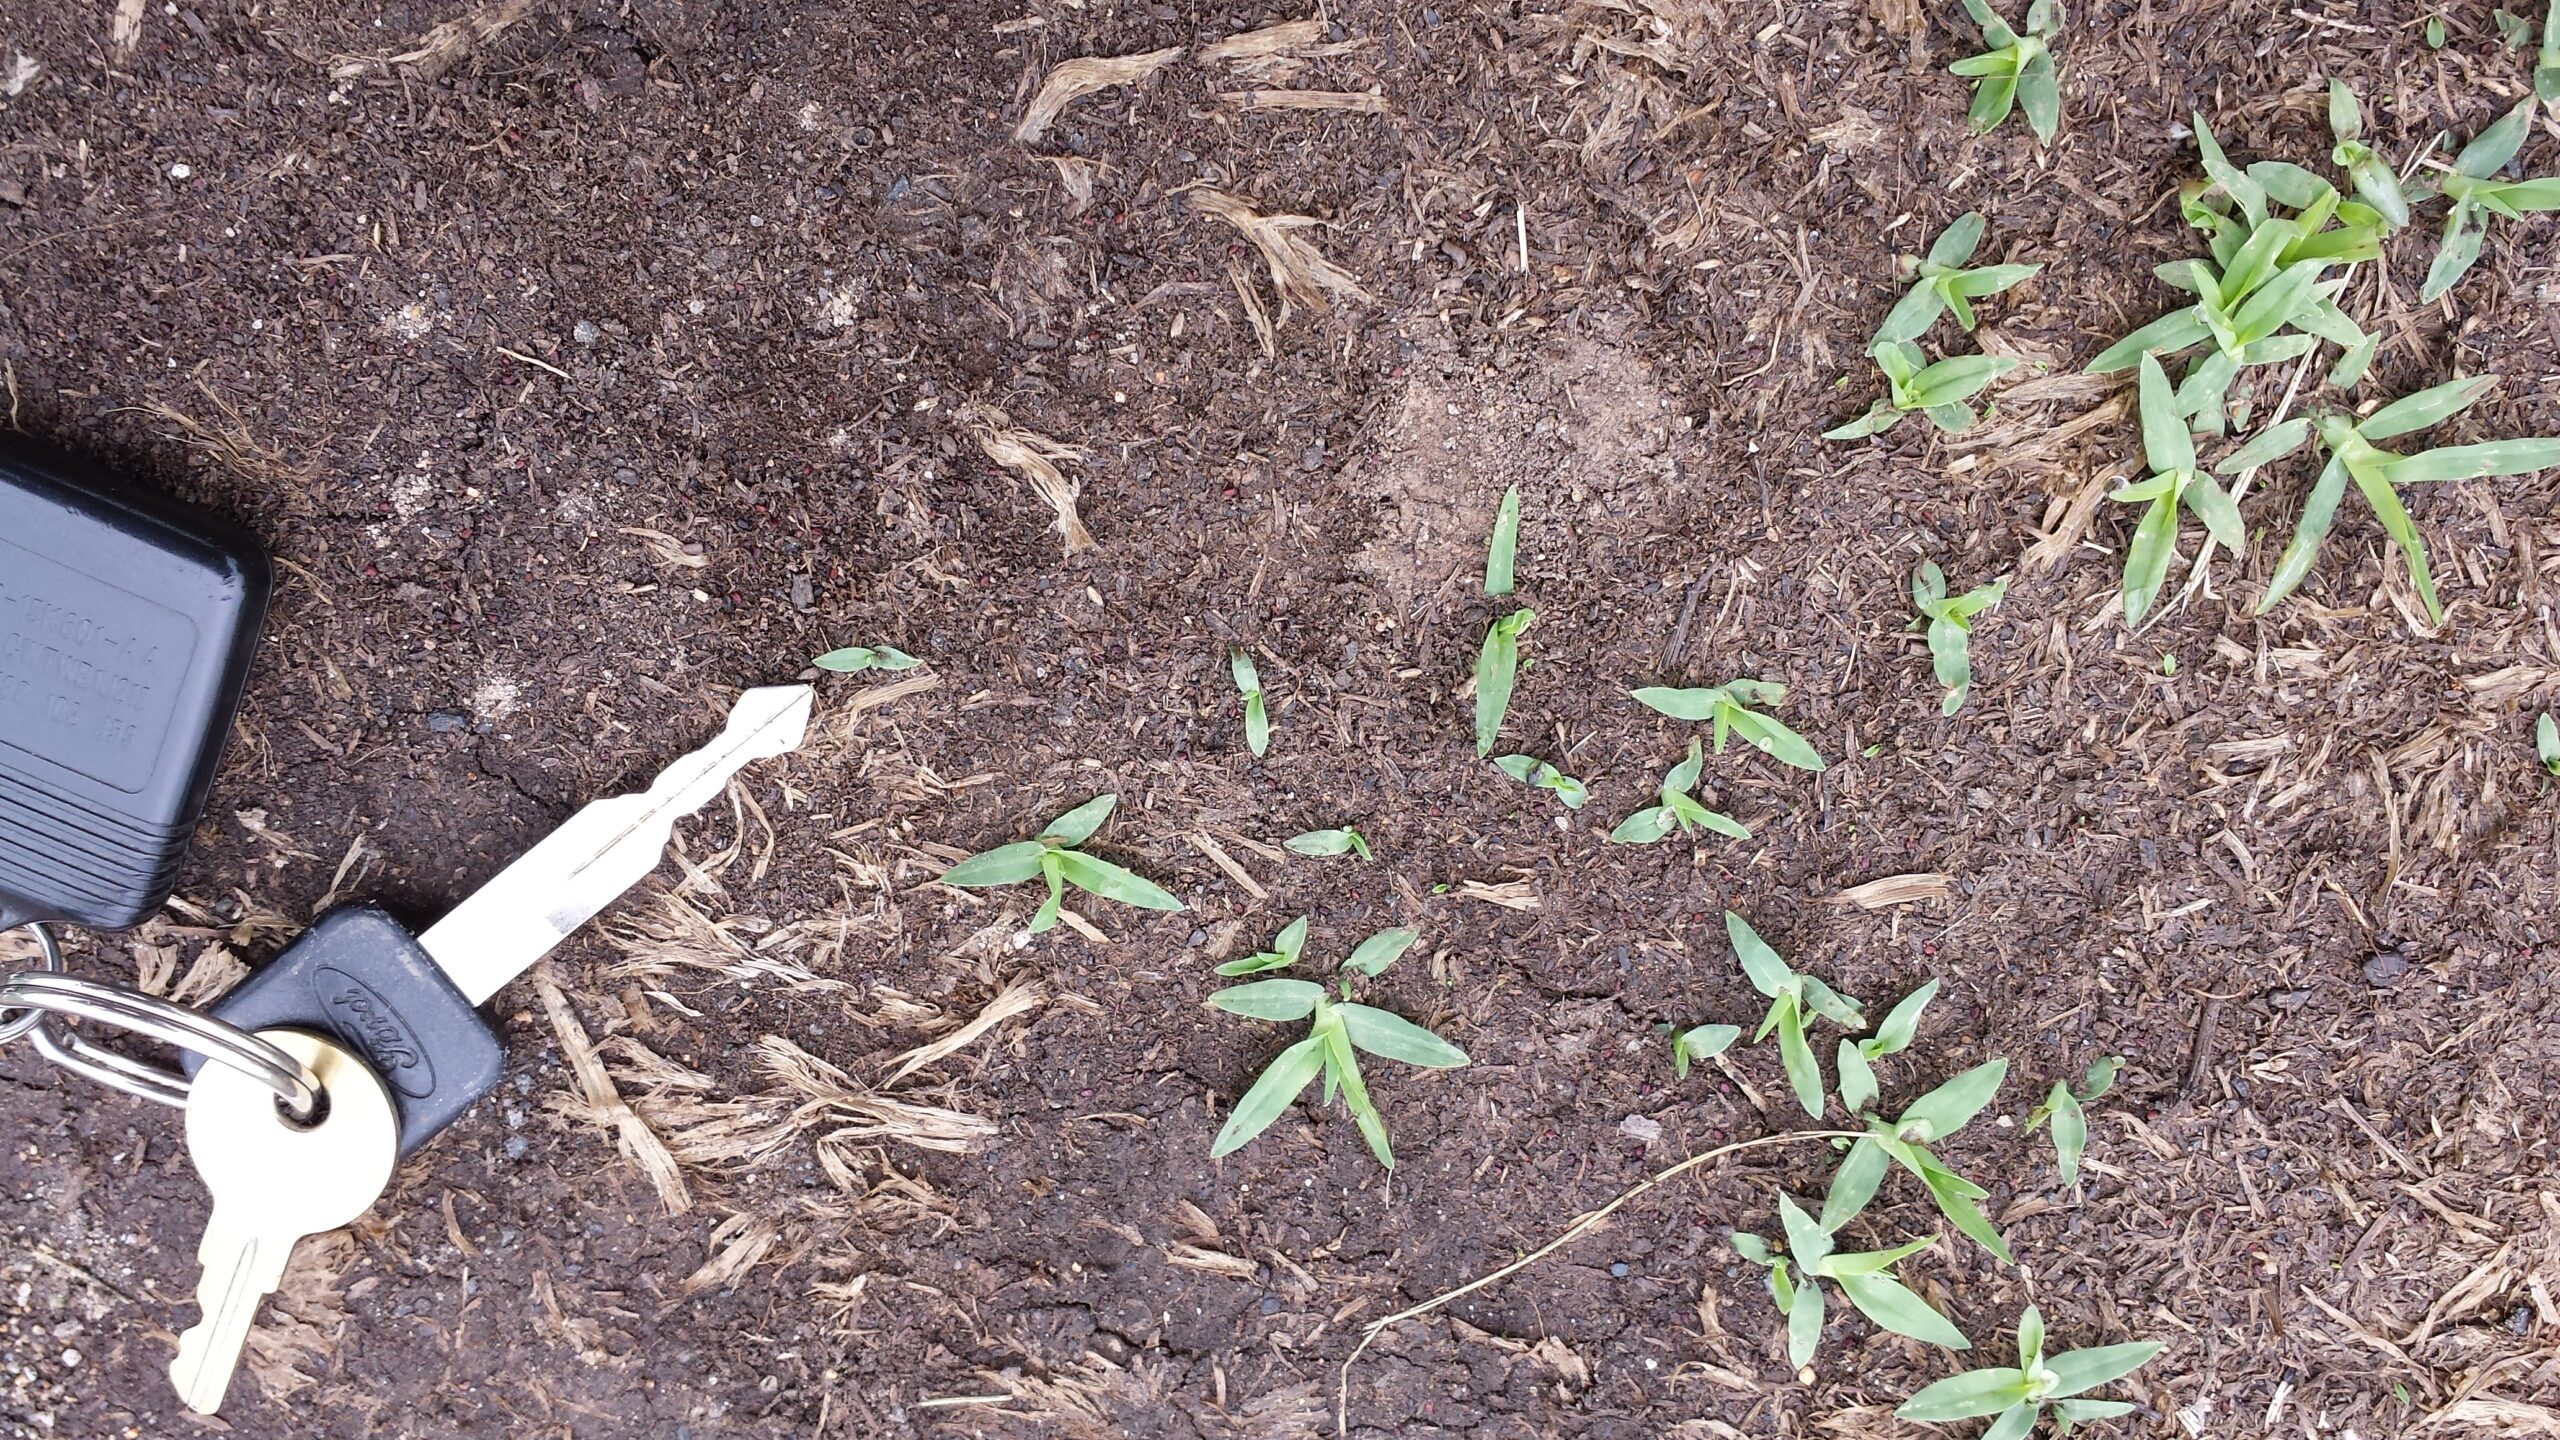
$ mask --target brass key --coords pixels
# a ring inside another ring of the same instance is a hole
[[[259,1033],[308,1064],[320,1085],[326,1108],[317,1124],[298,1126],[282,1112],[271,1089],[230,1066],[208,1066],[194,1079],[186,1107],[186,1139],[192,1161],[213,1196],[212,1217],[197,1253],[204,1272],[196,1294],[204,1317],[181,1336],[170,1374],[189,1409],[210,1414],[221,1404],[260,1305],[281,1281],[287,1258],[298,1240],[344,1226],[361,1216],[386,1189],[397,1155],[398,1123],[390,1095],[380,1080],[348,1051],[303,1031],[271,1030]]]

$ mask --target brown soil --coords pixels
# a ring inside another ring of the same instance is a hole
[[[2530,717],[2560,701],[2560,489],[2552,475],[2435,488],[2416,500],[2454,615],[2434,634],[2361,510],[2294,601],[2250,616],[2307,477],[2251,502],[2252,550],[2139,635],[2109,612],[2126,518],[2067,508],[2133,453],[2080,360],[2171,302],[2148,267],[2194,251],[2173,201],[2201,109],[2237,157],[2322,158],[2321,77],[2353,81],[2394,155],[2494,116],[2526,73],[2475,6],[2429,51],[2418,5],[2089,5],[2073,15],[2062,142],[1965,132],[1961,25],[1905,4],[1348,7],[1287,87],[1384,94],[1390,113],[1241,110],[1219,96],[1258,83],[1193,61],[1074,103],[1033,147],[1010,132],[1052,64],[1210,41],[1295,14],[1064,4],[534,3],[472,55],[330,73],[454,17],[435,5],[145,7],[137,50],[113,49],[105,4],[23,0],[0,19],[0,76],[24,53],[42,68],[0,111],[0,342],[12,423],[251,523],[285,579],[233,754],[171,920],[141,939],[83,937],[78,968],[167,979],[216,945],[261,960],[308,920],[361,840],[347,888],[430,920],[581,802],[635,783],[707,733],[732,687],[788,677],[833,644],[887,642],[929,658],[940,686],[861,708],[865,680],[827,680],[828,737],[689,829],[682,908],[647,898],[561,952],[553,972],[616,1090],[579,1089],[570,1031],[527,983],[498,1002],[516,1079],[417,1159],[350,1239],[307,1248],[225,1417],[254,1436],[1296,1436],[1331,1430],[1336,1370],[1368,1322],[1511,1259],[1649,1172],[1715,1141],[1803,1127],[1764,1048],[1674,1084],[1653,1024],[1756,1016],[1717,919],[1732,905],[1803,967],[1878,1005],[1943,976],[1921,1044],[1886,1069],[1887,1103],[1997,1054],[2013,1081],[1950,1157],[1985,1182],[2023,1269],[1948,1243],[1909,1271],[1987,1351],[2030,1300],[2065,1346],[2160,1338],[2126,1435],[2548,1433],[2560,1392],[2560,1179],[2550,1151],[2560,806],[2531,761]],[[1825,1181],[1818,1142],[1702,1172],[1526,1275],[1384,1335],[1349,1375],[1350,1426],[1371,1436],[1904,1435],[1887,1410],[1950,1359],[1839,1316],[1808,1384],[1788,1374],[1769,1297],[1723,1239]],[[9,1424],[35,1435],[190,1434],[164,1378],[203,1208],[171,1114],[64,1082],[21,1047],[0,1060]],[[1471,1069],[1372,1075],[1403,1162],[1390,1180],[1339,1113],[1303,1107],[1225,1162],[1206,1149],[1281,1030],[1205,1011],[1211,966],[1309,913],[1321,957],[1398,922],[1427,941],[1370,990],[1471,1050]],[[2048,267],[1987,310],[1981,345],[2050,362],[1974,440],[1817,441],[1873,395],[1858,350],[1891,299],[1893,259],[1969,207],[1992,216],[1984,254]],[[2560,328],[2548,222],[2504,224],[2451,304],[2419,307],[2425,224],[2354,295],[2384,339],[2374,394],[2490,370],[2506,383],[2448,442],[2560,426]],[[1752,843],[1603,845],[1687,740],[1625,686],[1784,679],[1787,719],[1840,762],[1817,780],[1736,748],[1701,793],[1758,830]],[[1123,801],[1099,848],[1176,889],[1189,915],[1080,907],[1108,939],[1011,939],[1034,896],[933,886],[941,866],[1108,788]],[[1474,758],[1461,686],[1490,612],[1475,583],[1488,516],[1507,483],[1525,496],[1521,599],[1539,611],[1510,733],[1593,783],[1577,818]],[[1203,182],[1280,215],[1376,297],[1290,313],[1266,356],[1230,272],[1279,315],[1259,254],[1180,192]],[[1944,722],[1906,594],[1924,556],[1962,586],[2020,571],[1978,638],[1976,698]],[[959,424],[972,401],[1067,445],[1096,549],[1065,559],[1051,512]],[[2129,1057],[2076,1193],[2017,1118],[2101,1053]],[[838,1130],[887,1098],[989,1122],[971,1154]],[[1266,762],[1244,754],[1223,649],[1258,653],[1280,731]],[[892,1084],[888,1062],[1030,980],[1038,1003]],[[1951,875],[1948,898],[1871,913],[1833,903],[1846,886],[1911,871]],[[1296,861],[1265,846],[1356,819],[1379,863]],[[1860,1238],[1929,1234],[1926,1204],[1893,1183]]]

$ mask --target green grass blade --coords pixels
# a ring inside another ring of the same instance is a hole
[[[2297,418],[2270,427],[2217,464],[2214,470],[2227,475],[2257,469],[2293,454],[2308,442],[2313,432],[2313,422],[2306,418]]]
[[[1811,1362],[1818,1349],[1825,1318],[1825,1302],[1820,1286],[1809,1276],[1796,1289],[1787,1310],[1788,1351],[1791,1365],[1799,1371]]]
[[[1935,1383],[1914,1394],[1894,1411],[1898,1418],[1927,1423],[1941,1423],[1995,1414],[2021,1402],[2029,1392],[2026,1375],[2016,1368],[1989,1368],[1961,1374]]]
[[[1056,818],[1039,834],[1038,839],[1066,846],[1076,845],[1091,837],[1111,815],[1117,804],[1117,794],[1102,794]]]
[[[1687,721],[1711,719],[1717,702],[1727,696],[1724,688],[1700,688],[1680,689],[1665,687],[1647,687],[1630,692],[1631,697],[1647,707],[1672,718]]]
[[[1375,976],[1403,955],[1419,938],[1418,929],[1401,927],[1381,931],[1365,939],[1343,963],[1342,969],[1368,976]]]
[[[1872,1067],[1853,1040],[1844,1039],[1838,1044],[1837,1055],[1838,1093],[1844,1108],[1853,1115],[1865,1113],[1874,1103],[1879,1092]]]
[[[2382,474],[2393,485],[2528,474],[2560,466],[2560,438],[2521,438],[2434,449],[2387,463]]]
[[[2078,1100],[2064,1083],[2056,1082],[2046,1101],[2061,1179],[2066,1187],[2077,1184],[2081,1161],[2086,1149],[2088,1134],[2086,1116]]]
[[[1066,881],[1100,897],[1148,910],[1172,912],[1184,909],[1183,903],[1164,889],[1124,868],[1083,852],[1066,850],[1057,852]]]
[[[2351,476],[2384,527],[2387,534],[2403,553],[2412,579],[2432,622],[2441,625],[2445,614],[2434,587],[2423,539],[2396,493],[2382,473],[2350,465]]]
[[[1795,1095],[1808,1115],[1818,1119],[1824,1112],[1824,1095],[1820,1070],[1806,1037],[1801,1009],[1792,997],[1783,997],[1779,1000],[1777,1035],[1783,1067]]]
[[[2420,390],[2380,407],[2354,426],[2368,441],[2379,442],[2432,427],[2470,407],[2493,390],[2500,381],[2496,374],[2484,374],[2450,381]]]
[[[2190,431],[2174,403],[2174,393],[2165,371],[2155,356],[2147,353],[2139,357],[2139,410],[2146,461],[2155,474],[2194,469],[2196,465],[2196,455]]]
[[[1933,657],[1936,679],[1948,692],[1942,704],[1943,714],[1951,716],[1961,708],[1970,688],[1972,677],[1969,652],[1970,634],[1962,625],[1935,620],[1927,630],[1927,642]]]
[[[1776,998],[1786,991],[1788,982],[1795,978],[1794,973],[1748,922],[1731,910],[1726,910],[1724,916],[1729,941],[1746,976],[1761,994]]]
[[[1783,763],[1801,769],[1817,772],[1827,769],[1827,763],[1813,746],[1785,725],[1766,715],[1736,707],[1730,716],[1733,729],[1748,742]]]
[[[1835,1281],[1854,1306],[1878,1326],[1893,1333],[1959,1351],[1972,1348],[1969,1339],[1949,1321],[1892,1277],[1882,1274],[1850,1274],[1837,1277]]]
[[[2049,49],[2041,49],[2020,70],[2017,80],[2018,101],[2026,116],[2031,130],[2041,144],[2049,146],[2058,132],[2061,104],[2056,67]]]
[[[1914,398],[1923,409],[1960,402],[1978,393],[1994,379],[2016,366],[2018,361],[2003,357],[1968,355],[1940,360],[1926,367],[1913,379]]]
[[[1489,756],[1508,710],[1516,682],[1519,663],[1519,636],[1534,619],[1534,611],[1523,609],[1494,623],[1489,629],[1476,666],[1475,725],[1478,756]]]
[[[2190,348],[2211,338],[2211,330],[2198,308],[2192,306],[2169,313],[2135,330],[2094,358],[2087,367],[2088,373],[2114,373],[2135,366],[2142,355],[2148,353],[2168,354]]]
[[[2127,625],[2138,624],[2150,609],[2165,580],[2167,567],[2174,551],[2177,507],[2174,499],[2165,494],[2154,500],[2136,528],[2129,547],[2120,591]]]
[[[1611,831],[1607,838],[1612,842],[1624,844],[1650,844],[1662,839],[1674,829],[1675,819],[1668,806],[1653,806],[1641,810],[1630,816]]]
[[[1967,212],[1948,224],[1933,241],[1926,256],[1928,265],[1951,270],[1961,267],[1969,262],[1975,253],[1986,228],[1986,218],[1979,212]]]
[[[2051,1397],[2056,1399],[2074,1396],[2127,1375],[2156,1357],[2164,1347],[2160,1342],[2133,1342],[2064,1353],[2047,1359],[2046,1365],[2059,1382]]]
[[[1485,594],[1491,598],[1510,595],[1514,588],[1514,570],[1520,520],[1520,501],[1518,489],[1515,485],[1507,488],[1501,501],[1489,546],[1485,576]]]
[[[1880,400],[1860,416],[1831,430],[1822,432],[1821,438],[1835,441],[1862,438],[1890,429],[1902,419],[1904,412],[1887,400]]]
[[[1360,1004],[1344,1003],[1335,1006],[1351,1043],[1368,1053],[1424,1068],[1445,1069],[1466,1066],[1470,1060],[1465,1052],[1424,1028],[1387,1011]]]
[[[2007,118],[2014,106],[2017,81],[2015,73],[1986,74],[1978,79],[1968,117],[1970,127],[1978,134],[1990,134]]]
[[[2431,303],[2448,293],[2477,260],[2486,229],[2475,208],[2467,201],[2457,201],[2448,212],[2440,245],[2420,291],[2422,303]]]
[[[1207,1003],[1220,1010],[1248,1018],[1276,1021],[1290,1021],[1308,1017],[1324,994],[1324,988],[1313,981],[1283,978],[1259,981],[1220,989],[1209,995]]]
[[[2527,99],[2510,110],[2471,141],[2456,157],[2454,167],[2462,176],[2487,180],[2511,162],[2530,132],[2536,103]]]
[[[2209,474],[2199,471],[2192,474],[2182,497],[2184,504],[2202,520],[2217,543],[2236,555],[2246,546],[2246,530],[2235,501]]]
[[[1819,1219],[1825,1229],[1835,1231],[1862,1212],[1880,1187],[1889,1167],[1889,1158],[1885,1150],[1873,1141],[1863,1139],[1853,1144],[1835,1173]]]
[[[943,883],[966,888],[981,888],[1017,883],[1031,879],[1041,873],[1041,860],[1050,848],[1035,840],[1012,843],[968,858],[954,865],[940,876]]]
[[[1957,1075],[1911,1104],[1901,1115],[1902,1123],[1926,1122],[1930,1141],[1942,1140],[1957,1133],[1993,1100],[2005,1076],[2008,1062],[2003,1057]]]
[[[1875,338],[1875,342],[1897,342],[1917,340],[1929,330],[1945,307],[1945,302],[1934,280],[1923,278],[1903,295],[1889,311]]]
[[[1972,1199],[1945,1184],[1941,1177],[1932,1174],[1925,1183],[1941,1212],[1960,1231],[1973,1239],[2005,1263],[2014,1263],[2014,1257],[2005,1243]]]
[[[1211,1158],[1219,1158],[1242,1147],[1268,1128],[1325,1066],[1322,1041],[1311,1037],[1285,1049],[1246,1092],[1213,1142]]]
[[[1045,933],[1060,922],[1063,899],[1063,867],[1056,851],[1049,851],[1041,858],[1040,867],[1046,893],[1044,900],[1026,927],[1027,932],[1033,934]]]
[[[1892,1055],[1907,1049],[1913,1040],[1921,1017],[1940,990],[1940,980],[1931,979],[1894,1006],[1880,1024],[1874,1037],[1879,1055]]]

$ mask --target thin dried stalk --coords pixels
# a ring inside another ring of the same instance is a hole
[[[1005,411],[991,405],[975,404],[964,407],[959,416],[971,437],[992,462],[1021,476],[1053,511],[1069,557],[1097,545],[1077,513],[1080,485],[1060,472],[1057,461],[1082,461],[1086,452],[1080,447],[1062,444],[1030,431],[1017,428]]]
[[[1330,309],[1330,296],[1339,295],[1369,303],[1375,300],[1353,276],[1334,264],[1310,242],[1294,232],[1324,223],[1312,217],[1293,215],[1263,215],[1238,198],[1218,190],[1203,188],[1189,193],[1193,208],[1226,221],[1251,241],[1263,257],[1282,305],[1275,329],[1284,327],[1295,305],[1302,304],[1318,310]]]
[[[681,1215],[692,1209],[692,1197],[673,1155],[651,1127],[623,1099],[546,963],[533,972],[532,979],[564,1056],[571,1066],[585,1117],[610,1126],[624,1155],[643,1171],[671,1215]]]
[[[421,80],[434,81],[458,63],[526,17],[531,0],[497,0],[457,19],[439,24],[420,35],[406,51],[365,56],[340,56],[329,69],[333,79],[348,80],[394,65],[413,66]]]
[[[1950,877],[1941,873],[1912,873],[1885,877],[1845,889],[1833,897],[1833,903],[1871,910],[1946,898],[1950,892]]]
[[[1322,41],[1327,27],[1323,19],[1310,19],[1280,23],[1235,35],[1201,48],[1197,57],[1202,64],[1239,64],[1294,52]]]
[[[1017,143],[1037,143],[1069,103],[1104,89],[1141,83],[1182,55],[1177,47],[1119,57],[1083,57],[1063,62],[1050,71],[1013,134]]]
[[[1018,981],[1008,986],[969,1023],[950,1034],[897,1057],[882,1084],[891,1087],[914,1072],[958,1052],[1006,1020],[1038,1008],[1050,998],[1046,984],[1034,979]]]
[[[1390,114],[1390,105],[1379,91],[1351,92],[1265,88],[1246,91],[1224,92],[1221,98],[1228,103],[1251,110],[1341,111],[1375,114]]]

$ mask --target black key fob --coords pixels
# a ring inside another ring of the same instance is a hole
[[[134,926],[160,909],[203,811],[261,630],[272,583],[268,560],[247,534],[198,510],[126,487],[42,450],[0,447],[0,928],[40,920],[114,931]]]
[[[411,1154],[501,1083],[505,1056],[497,1032],[401,925],[376,905],[358,904],[334,909],[209,1008],[213,1016],[248,1031],[284,1026],[324,1032],[363,1058],[390,1092],[400,1121],[399,1155]],[[186,1074],[193,1076],[206,1061],[191,1051],[181,1058]]]

